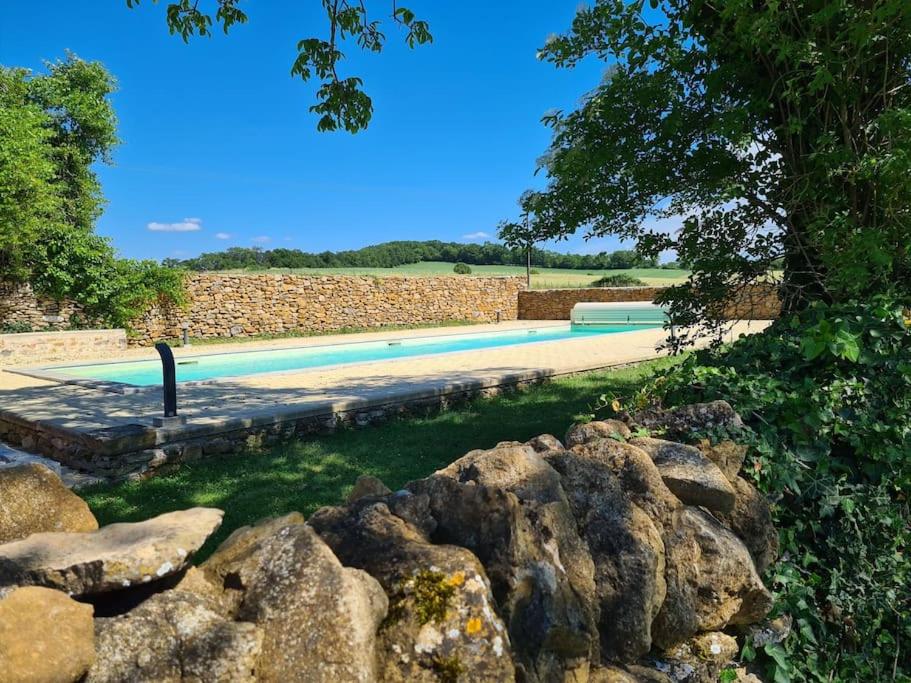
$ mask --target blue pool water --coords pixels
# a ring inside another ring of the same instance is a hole
[[[423,355],[492,348],[539,342],[572,339],[660,327],[660,324],[649,325],[610,325],[579,328],[564,326],[512,331],[457,334],[433,337],[420,337],[378,341],[192,356],[177,358],[176,374],[178,382],[195,381],[361,362],[395,359]],[[77,378],[86,378],[139,386],[161,385],[162,378],[160,362],[156,360],[71,366],[54,368],[54,372]]]

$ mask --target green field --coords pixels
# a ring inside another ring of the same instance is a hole
[[[593,282],[606,275],[627,274],[640,279],[650,285],[669,285],[681,282],[689,275],[687,270],[651,268],[615,270],[587,270],[534,268],[540,272],[532,275],[532,289],[565,288],[577,288],[591,286]],[[253,272],[286,273],[321,275],[335,274],[376,276],[423,277],[453,275],[453,263],[443,262],[423,262],[391,268],[315,268],[293,269],[269,269],[262,271],[225,271],[249,273]],[[521,266],[495,266],[471,265],[472,275],[477,276],[510,275],[525,276],[525,268]]]

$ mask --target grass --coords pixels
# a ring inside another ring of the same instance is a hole
[[[539,273],[532,274],[532,289],[589,287],[595,281],[606,275],[626,274],[641,279],[649,285],[667,285],[680,283],[686,279],[690,271],[675,269],[643,268],[612,270],[582,270],[532,267]],[[422,262],[391,268],[334,268],[270,269],[262,271],[225,271],[236,273],[264,272],[321,275],[348,275],[418,277],[453,275],[453,263],[443,262]],[[485,276],[502,275],[525,276],[525,266],[497,266],[471,265],[472,276]]]
[[[488,448],[503,440],[524,441],[543,432],[562,436],[578,414],[586,412],[599,393],[629,394],[656,370],[676,362],[672,359],[660,359],[631,368],[581,374],[557,379],[523,391],[488,399],[478,399],[463,407],[437,413],[427,417],[395,419],[383,425],[280,444],[261,453],[248,453],[185,464],[174,472],[145,481],[94,487],[81,492],[101,525],[124,521],[139,521],[162,513],[197,506],[217,507],[225,511],[224,524],[203,549],[201,556],[209,554],[231,531],[265,517],[298,511],[308,516],[320,507],[342,503],[359,474],[375,475],[394,490],[413,479],[424,477],[476,448]]]

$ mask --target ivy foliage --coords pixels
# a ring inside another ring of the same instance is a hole
[[[771,500],[782,543],[782,557],[767,577],[776,592],[776,611],[793,616],[794,632],[783,644],[742,653],[765,667],[771,681],[911,681],[911,390],[911,333],[900,305],[881,298],[870,303],[833,306],[815,304],[802,313],[778,320],[767,333],[745,337],[724,349],[697,352],[655,380],[638,398],[638,402],[672,405],[719,399],[730,401],[752,429],[752,447],[745,468]]]
[[[307,82],[316,77],[320,83],[316,93],[317,103],[309,108],[318,117],[317,130],[334,131],[342,129],[355,133],[367,127],[372,117],[372,101],[363,88],[363,80],[356,76],[342,77],[337,67],[345,56],[341,48],[345,42],[352,41],[363,51],[380,53],[386,42],[383,26],[385,21],[404,31],[404,41],[410,48],[433,42],[427,22],[417,18],[413,11],[392,1],[387,3],[387,16],[369,14],[366,1],[321,0],[327,19],[327,31],[325,37],[311,36],[297,42],[297,55],[291,67],[291,74]],[[210,37],[213,25],[219,25],[226,35],[234,25],[247,23],[248,16],[240,7],[241,0],[177,0],[166,5],[166,20],[170,33],[178,35],[186,42],[195,35]],[[140,4],[140,0],[126,0],[127,7],[134,8]]]
[[[575,111],[554,113],[544,119],[553,129],[553,141],[542,162],[549,184],[537,206],[543,239],[560,238],[581,230],[589,236],[615,235],[638,242],[640,250],[653,255],[672,249],[693,268],[690,281],[663,294],[678,324],[719,325],[721,306],[750,284],[773,277],[781,279],[785,311],[795,312],[818,300],[835,303],[891,292],[911,300],[911,4],[905,0],[850,1],[653,0],[649,11],[641,1],[599,0],[579,11],[569,31],[546,42],[540,57],[564,68],[594,56],[609,63],[607,75]]]
[[[160,300],[178,304],[184,300],[182,273],[154,262],[119,259],[109,241],[93,232],[104,205],[100,183],[91,165],[97,162],[109,162],[112,149],[117,143],[116,118],[109,98],[117,84],[100,62],[86,62],[69,53],[65,60],[47,64],[47,74],[33,75],[25,69],[0,67],[0,279],[31,282],[37,291],[57,299],[71,299],[82,305],[89,322],[126,327],[153,301]]]

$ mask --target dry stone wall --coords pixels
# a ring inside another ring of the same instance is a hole
[[[159,339],[180,337],[184,323],[193,337],[221,337],[298,332],[327,332],[349,328],[365,328],[395,325],[432,324],[453,321],[488,322],[517,319],[517,293],[524,288],[524,279],[519,277],[474,277],[456,276],[427,278],[250,274],[231,275],[202,273],[189,275],[187,279],[189,305],[185,308],[152,306],[144,317],[132,323],[131,344],[149,344]],[[38,296],[28,284],[0,283],[0,327],[20,327],[35,331],[67,329],[71,316],[81,314],[79,306],[71,302],[56,302]]]
[[[182,324],[188,324],[191,337],[231,337],[292,332],[329,332],[346,328],[440,323],[450,321],[492,322],[498,320],[515,320],[518,314],[517,296],[525,281],[518,277],[436,277],[432,278],[286,275],[228,275],[203,273],[189,276],[187,283],[190,305],[185,309],[155,308],[133,325],[136,342],[146,344],[162,338],[180,336]]]
[[[713,683],[719,680],[760,681],[737,659],[740,650],[779,642],[788,635],[789,621],[766,621],[773,600],[760,575],[777,556],[779,546],[768,500],[741,474],[747,449],[740,443],[742,422],[730,405],[721,401],[572,426],[563,441],[545,433],[525,443],[503,441],[490,450],[473,450],[446,467],[393,492],[375,477],[360,476],[345,503],[316,510],[308,519],[294,511],[235,530],[203,563],[193,567],[193,556],[222,524],[223,511],[209,507],[174,511],[144,521],[100,526],[82,501],[41,465],[0,469],[0,500],[12,502],[15,521],[0,516],[0,668],[6,680],[54,680],[98,683],[189,680],[276,683],[438,682]],[[728,438],[713,444],[700,437],[715,430]],[[656,438],[631,438],[648,424]]]
[[[82,310],[79,305],[69,301],[60,302],[38,295],[28,283],[16,283],[0,281],[0,329],[13,326],[31,331],[54,330],[61,330],[70,328],[72,316],[81,316]]]
[[[220,337],[286,333],[295,331],[326,332],[347,328],[361,328],[456,321],[488,322],[517,319],[517,294],[524,286],[524,279],[516,277],[439,277],[431,278],[277,275],[267,274],[245,275],[198,274],[189,276],[187,283],[190,303],[186,310],[153,308],[144,318],[133,325],[136,343],[147,344],[157,339],[180,336],[182,324],[187,323],[192,337]]]
[[[576,303],[599,302],[650,302],[664,289],[660,287],[626,287],[624,288],[593,288],[538,290],[523,291],[518,294],[518,319],[523,320],[569,320],[572,308]],[[724,318],[734,320],[768,320],[776,318],[780,311],[780,305],[774,285],[756,285],[745,289],[737,296],[735,302],[728,307],[724,314]]]

